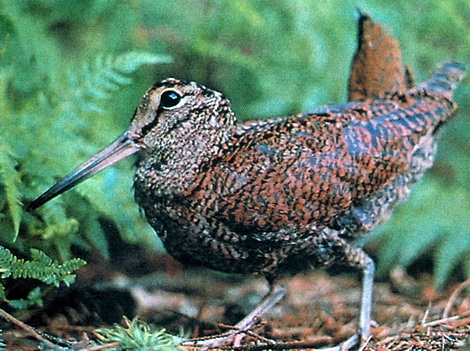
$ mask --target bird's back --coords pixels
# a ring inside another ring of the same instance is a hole
[[[451,100],[428,93],[424,90],[417,90],[408,94],[397,94],[370,102],[356,102],[341,106],[328,108],[316,113],[301,115],[264,124],[256,124],[234,136],[233,142],[225,145],[222,154],[203,171],[204,177],[192,196],[217,204],[210,213],[228,224],[256,231],[275,231],[289,226],[328,225],[338,226],[342,216],[358,204],[372,198],[399,177],[402,181],[395,191],[404,192],[431,165],[434,149],[435,132],[456,107]],[[205,203],[204,208],[211,209]]]

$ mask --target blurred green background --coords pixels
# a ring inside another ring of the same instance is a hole
[[[143,0],[2,0],[0,8],[0,244],[22,251],[34,246],[61,260],[71,257],[71,247],[100,251],[105,257],[110,252],[106,231],[115,226],[127,241],[145,243],[145,247],[161,248],[156,235],[139,213],[131,190],[133,173],[132,160],[125,161],[95,177],[32,213],[23,212],[22,204],[30,201],[125,130],[142,94],[154,82],[170,76],[197,81],[222,92],[230,98],[239,119],[264,118],[299,113],[321,105],[345,102],[349,67],[356,43],[357,6],[391,29],[400,42],[405,60],[414,71],[419,81],[426,79],[438,63],[448,60],[458,60],[470,65],[470,3],[466,0],[393,1],[365,0],[344,1],[268,0],[175,0],[171,1]],[[383,274],[394,264],[409,266],[425,255],[432,258],[437,285],[442,286],[454,274],[470,275],[470,183],[469,179],[470,139],[470,89],[467,78],[456,94],[461,111],[444,132],[435,166],[415,189],[409,201],[398,209],[390,222],[380,228],[370,239],[370,248],[378,256],[379,272]]]

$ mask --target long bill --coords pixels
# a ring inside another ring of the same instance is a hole
[[[35,209],[71,188],[108,167],[137,152],[141,149],[140,148],[131,137],[128,131],[126,132],[112,143],[75,169],[69,174],[28,205],[27,211],[31,211]]]

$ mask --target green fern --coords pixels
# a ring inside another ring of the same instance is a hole
[[[21,206],[21,193],[19,189],[20,177],[16,169],[17,164],[14,159],[12,151],[10,147],[4,144],[0,143],[0,215],[8,216],[13,226],[13,229],[8,237],[4,239],[12,243],[15,240],[18,234],[21,220],[21,215],[22,211]]]
[[[143,65],[170,63],[171,57],[164,55],[157,55],[144,52],[131,51],[127,53],[116,56],[110,55],[100,55],[96,57],[94,61],[85,63],[79,70],[72,69],[68,75],[69,84],[65,96],[73,97],[76,105],[72,109],[83,109],[100,113],[105,111],[93,101],[109,99],[112,97],[111,93],[119,90],[122,86],[131,84],[133,81],[128,75],[134,72]]]
[[[15,279],[35,279],[49,285],[57,287],[62,283],[69,287],[75,280],[75,275],[73,272],[85,265],[85,261],[77,258],[69,260],[61,264],[55,261],[39,250],[31,249],[30,254],[31,260],[20,259],[13,255],[10,250],[0,246],[0,279],[12,278]],[[15,308],[26,308],[35,305],[42,306],[43,291],[38,287],[29,292],[27,299],[15,300],[8,301],[10,305]],[[0,282],[0,297],[2,301],[6,299],[4,286]]]
[[[84,159],[98,150],[97,141],[103,143],[102,130],[109,130],[110,126],[120,132],[110,118],[96,118],[97,114],[102,113],[107,109],[103,106],[113,100],[122,87],[133,82],[130,75],[143,65],[168,63],[170,58],[164,55],[133,51],[117,55],[97,55],[95,59],[75,62],[65,62],[56,69],[54,84],[41,84],[36,94],[22,95],[30,97],[17,105],[12,104],[14,91],[10,89],[20,76],[12,74],[12,67],[21,63],[21,56],[12,58],[10,54],[13,47],[4,43],[5,59],[10,59],[8,68],[0,66],[0,76],[4,78],[0,82],[0,106],[4,107],[0,127],[5,133],[0,146],[0,192],[6,195],[0,201],[0,213],[5,219],[0,222],[0,241],[12,243],[18,235],[22,213],[20,194],[28,200],[36,196]],[[70,248],[72,244],[97,248],[107,257],[107,243],[99,221],[100,216],[112,216],[111,205],[94,200],[93,191],[76,200],[84,206],[69,206],[59,199],[39,210],[40,217],[24,213],[23,235],[14,245],[21,250],[34,245],[64,260],[70,258]],[[135,218],[140,218],[136,209],[118,223],[120,228],[127,228],[123,221],[136,222]],[[142,229],[143,221],[139,221],[128,236],[134,239],[146,231]],[[113,184],[119,189],[110,188],[112,192],[129,192],[129,186],[124,181]],[[89,133],[87,126],[94,122],[96,126],[95,133]],[[84,224],[81,232],[84,237],[79,236],[79,221]],[[8,18],[22,22],[13,13]],[[42,44],[54,46],[53,41],[47,40]],[[20,85],[18,89],[23,90],[26,86]],[[59,54],[54,60],[62,60]],[[60,89],[56,84],[60,80]],[[16,171],[19,165],[21,172]],[[10,7],[17,6],[11,3]],[[27,40],[23,37],[17,39]]]
[[[82,259],[75,258],[60,264],[53,260],[44,253],[36,249],[31,249],[31,260],[19,259],[7,249],[0,246],[0,271],[2,279],[11,277],[15,279],[22,278],[36,279],[50,285],[59,286],[62,281],[67,285],[73,283],[75,276],[71,273],[86,264]]]
[[[435,278],[437,287],[442,288],[453,270],[461,264],[468,266],[470,254],[470,212],[462,209],[470,208],[469,194],[460,187],[456,186],[450,187],[443,187],[434,177],[427,177],[426,181],[415,187],[408,202],[401,206],[392,217],[391,221],[379,230],[378,234],[370,238],[372,244],[380,243],[378,271],[378,275],[384,275],[393,265],[410,266],[424,254],[429,253],[434,254],[435,268]]]
[[[23,299],[9,300],[8,303],[11,307],[16,308],[14,309],[22,310],[35,306],[39,307],[43,307],[43,293],[41,289],[42,288],[36,287],[29,292],[27,298]]]

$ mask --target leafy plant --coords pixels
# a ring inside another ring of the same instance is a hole
[[[470,276],[470,262],[468,258],[470,253],[470,213],[461,210],[461,204],[470,205],[468,196],[457,186],[442,185],[433,176],[425,182],[421,183],[411,196],[406,205],[398,209],[389,223],[379,230],[376,237],[371,238],[373,242],[380,242],[378,273],[384,275],[392,265],[410,266],[424,254],[432,251],[436,265],[435,274],[436,285],[441,288],[461,261],[463,270]]]
[[[147,225],[138,214],[137,208],[130,206],[130,175],[126,181],[119,171],[107,177],[105,188],[103,179],[94,180],[87,186],[92,190],[71,194],[77,200],[74,205],[58,200],[31,214],[23,212],[21,201],[29,201],[99,148],[98,143],[107,142],[102,138],[103,132],[119,134],[123,128],[116,127],[115,119],[96,116],[107,114],[116,115],[116,110],[111,110],[123,87],[133,82],[131,75],[143,65],[168,63],[171,59],[166,55],[134,50],[118,53],[101,54],[97,52],[91,59],[88,53],[89,47],[69,46],[62,41],[64,32],[54,30],[59,25],[74,25],[71,15],[78,10],[76,6],[57,8],[58,2],[5,1],[0,8],[0,41],[3,37],[0,65],[0,103],[2,114],[0,122],[0,241],[23,251],[31,247],[37,247],[62,260],[70,258],[70,245],[77,245],[87,248],[96,247],[106,256],[108,244],[100,223],[100,218],[113,215],[115,211],[110,198],[125,198],[127,202],[121,208],[130,210],[121,216],[116,217],[115,221],[127,237],[137,241],[139,236],[154,237],[144,234],[149,232]],[[51,6],[55,9],[54,16],[46,18],[37,15]],[[102,8],[95,5],[96,14],[90,15],[89,21],[101,14]],[[101,190],[99,195],[95,192],[97,188]]]
[[[41,251],[35,249],[31,249],[31,260],[19,259],[7,249],[0,246],[0,279],[10,278],[17,279],[36,279],[46,284],[58,287],[62,282],[68,286],[74,282],[75,276],[72,272],[82,267],[86,261],[76,258],[69,260],[61,264],[53,260]],[[19,309],[24,309],[33,305],[42,306],[43,291],[38,287],[31,290],[28,295],[27,299],[13,300],[9,301],[10,306]],[[0,301],[6,300],[4,285],[0,282]]]
[[[100,337],[102,343],[119,343],[119,350],[134,351],[140,350],[159,351],[174,351],[183,350],[183,348],[179,346],[183,340],[182,338],[166,333],[165,329],[157,329],[139,320],[135,319],[131,320],[125,319],[124,322],[125,326],[116,325],[112,328],[101,328],[95,331]]]
[[[14,241],[18,235],[20,224],[22,211],[21,206],[21,195],[19,188],[20,176],[16,169],[17,164],[13,158],[13,154],[11,149],[8,145],[0,143],[0,176],[2,187],[0,190],[0,194],[4,195],[0,199],[0,213],[3,213],[3,221],[7,222],[11,230],[5,232],[9,241]]]

